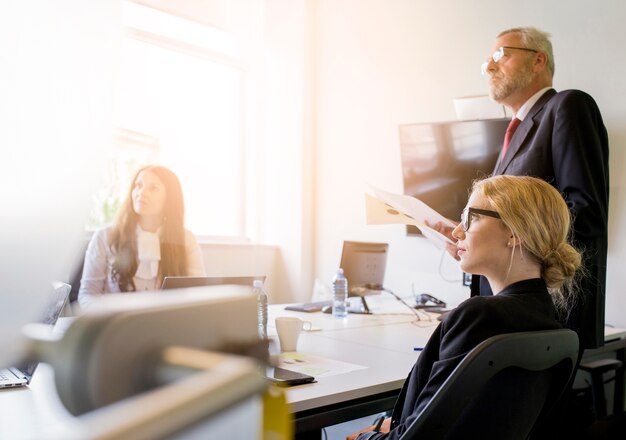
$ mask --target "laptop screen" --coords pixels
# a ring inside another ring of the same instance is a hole
[[[67,302],[71,288],[70,284],[60,283],[53,283],[52,293],[46,302],[42,317],[37,321],[44,324],[53,325],[56,323],[64,308]],[[24,375],[26,380],[30,380],[38,364],[37,360],[32,362],[27,362],[17,366],[17,367]]]
[[[170,289],[174,289],[205,286],[224,285],[245,285],[252,286],[255,280],[260,280],[265,282],[265,276],[252,276],[230,277],[193,277],[178,276],[174,277],[165,277],[163,281],[161,289],[165,290]]]
[[[53,283],[53,292],[48,300],[41,318],[39,322],[46,324],[53,325],[55,324],[63,311],[64,308],[67,303],[71,287],[69,284],[61,283]]]

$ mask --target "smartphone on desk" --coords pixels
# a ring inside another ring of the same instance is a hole
[[[274,367],[268,366],[266,369],[266,377],[273,382],[280,386],[285,386],[285,387],[315,382],[315,378],[312,376],[288,370],[278,367]]]

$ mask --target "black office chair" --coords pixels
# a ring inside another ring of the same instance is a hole
[[[401,438],[405,440],[420,439],[513,439],[542,438],[542,432],[549,424],[557,422],[552,412],[569,383],[576,364],[579,345],[576,333],[567,329],[503,334],[487,339],[476,347],[463,359]]]

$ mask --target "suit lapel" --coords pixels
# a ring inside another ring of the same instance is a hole
[[[536,125],[535,118],[536,115],[541,112],[545,105],[556,93],[555,89],[551,89],[544,93],[534,105],[528,114],[524,119],[515,132],[510,142],[506,153],[504,157],[499,158],[493,173],[495,175],[505,174],[507,167],[525,142],[530,131]]]

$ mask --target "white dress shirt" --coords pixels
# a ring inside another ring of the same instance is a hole
[[[104,294],[109,293],[120,293],[118,283],[112,278],[112,270],[114,255],[109,246],[110,227],[106,227],[96,231],[93,235],[86,251],[81,284],[78,296],[78,301],[81,308],[86,308]],[[158,289],[157,278],[160,261],[160,248],[159,233],[150,233],[142,230],[138,227],[137,235],[138,245],[138,268],[133,280],[137,291],[153,291]],[[194,235],[189,231],[185,229],[185,244],[187,264],[187,275],[192,276],[206,276],[200,248]]]
[[[528,114],[532,108],[542,95],[546,93],[547,91],[552,89],[553,87],[549,86],[544,88],[540,90],[532,96],[522,105],[518,111],[513,117],[523,121]]]

